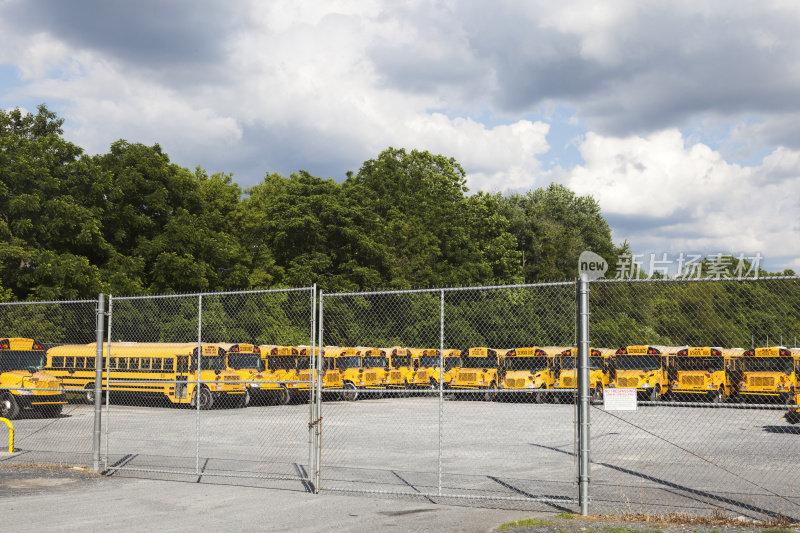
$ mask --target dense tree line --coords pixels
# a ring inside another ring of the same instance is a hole
[[[346,290],[492,284],[571,279],[581,250],[592,249],[613,262],[616,255],[609,229],[596,202],[555,184],[523,195],[468,194],[464,170],[454,159],[421,151],[389,148],[338,182],[299,171],[287,177],[269,173],[260,183],[244,191],[225,173],[210,175],[201,168],[191,170],[172,163],[159,145],[147,146],[120,140],[112,144],[108,153],[92,156],[63,138],[62,120],[42,105],[35,115],[16,110],[0,111],[0,297],[8,299],[52,299],[92,297],[99,292],[126,294],[205,291],[309,285],[315,281],[324,290]]]
[[[160,147],[122,141],[113,142],[108,153],[91,156],[63,138],[62,120],[42,105],[36,114],[0,110],[0,300],[51,300],[95,297],[98,292],[128,295],[308,286],[315,283],[327,292],[395,288],[474,286],[574,279],[579,253],[590,249],[607,259],[612,278],[619,254],[629,252],[627,242],[616,248],[596,201],[555,184],[523,194],[468,194],[464,170],[454,159],[421,151],[389,148],[338,182],[299,171],[291,175],[267,174],[261,182],[244,191],[229,176],[174,165]],[[756,283],[596,283],[591,292],[593,341],[604,346],[644,343],[744,346],[779,339],[790,345],[800,334],[800,284],[795,280],[766,280]],[[571,345],[574,341],[574,287],[564,286],[445,293],[446,344],[453,346]],[[437,292],[407,295],[354,296],[326,300],[326,343],[438,346],[441,305]],[[308,301],[282,292],[237,300],[236,295],[205,299],[204,329],[207,340],[245,339],[267,344],[307,343]],[[187,340],[197,334],[195,300],[118,302],[113,319],[126,340]],[[0,315],[1,332],[60,343],[92,340],[93,318],[89,308],[14,306]],[[731,277],[735,258],[725,258]]]

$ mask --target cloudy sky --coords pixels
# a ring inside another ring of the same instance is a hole
[[[800,2],[793,0],[730,1],[696,0],[598,2],[594,0],[454,1],[189,0],[118,2],[102,0],[0,0],[0,107],[32,110],[42,102],[66,120],[66,137],[91,153],[104,153],[116,139],[162,145],[173,161],[185,167],[231,172],[243,188],[259,182],[267,172],[290,173],[301,169],[338,180],[389,146],[424,149],[454,157],[466,168],[471,191],[527,191],[556,181],[597,199],[618,243],[628,239],[635,252],[675,260],[679,253],[763,255],[762,267],[800,271]]]

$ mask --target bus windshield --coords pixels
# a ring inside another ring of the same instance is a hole
[[[548,358],[539,356],[532,357],[509,357],[505,359],[507,370],[511,371],[514,370],[524,370],[533,372],[547,370],[548,368]]]
[[[474,369],[479,368],[495,368],[498,366],[498,362],[497,357],[491,356],[489,357],[464,357],[462,361],[463,367],[464,368]]]
[[[424,356],[420,358],[420,368],[435,368],[439,366],[440,360],[440,356]],[[453,368],[461,366],[461,359],[458,357],[444,357],[445,371],[449,371]]]
[[[2,350],[0,353],[0,370],[4,371],[21,370],[27,370],[30,368],[34,368],[38,370],[42,369],[44,365],[45,351],[21,350]]]
[[[368,368],[381,367],[385,367],[389,364],[386,356],[368,356],[363,358],[363,367]]]
[[[648,371],[659,370],[661,367],[661,357],[657,355],[618,355],[617,354],[614,367],[619,370],[635,370]]]
[[[724,357],[679,357],[681,356],[675,358],[676,364],[678,371],[694,371],[717,372],[724,371]]]
[[[561,358],[560,367],[563,370],[571,370],[576,368],[577,361],[577,357],[566,356]],[[589,357],[589,369],[594,370],[603,370],[603,357]]]
[[[259,371],[264,370],[264,365],[260,356],[255,354],[233,353],[228,353],[228,366],[233,369],[255,369]]]
[[[225,358],[220,356],[205,356],[201,358],[201,370],[225,370]],[[192,355],[191,371],[197,371],[197,355]]]
[[[780,372],[788,374],[793,373],[793,359],[790,357],[755,357],[745,359],[745,370],[751,372]]]
[[[411,364],[411,357],[406,355],[407,356],[392,356],[391,360],[393,368],[404,367],[409,367]]]
[[[268,364],[270,370],[293,370],[297,368],[296,357],[275,356],[267,356]]]
[[[336,365],[339,370],[344,370],[350,368],[361,368],[361,358],[357,356],[346,356],[337,358]]]

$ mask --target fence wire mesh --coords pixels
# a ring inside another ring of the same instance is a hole
[[[323,335],[328,380],[329,376],[342,387],[323,391],[323,396],[339,395],[323,406],[324,432],[321,489],[416,495],[437,501],[462,500],[555,508],[571,506],[575,497],[575,477],[572,387],[554,395],[554,357],[573,344],[575,324],[575,284],[558,284],[454,290],[406,291],[326,295],[323,300]],[[564,398],[564,404],[542,406],[550,398]],[[553,415],[566,424],[552,424]]]
[[[107,366],[112,379],[103,382],[106,393],[105,451],[108,472],[146,472],[163,476],[184,475],[238,479],[309,480],[309,432],[312,350],[314,325],[312,288],[301,289],[152,297],[111,298]]]
[[[3,459],[7,462],[83,465],[92,465],[93,408],[84,403],[84,391],[70,380],[71,375],[63,366],[53,369],[47,358],[47,350],[61,345],[91,343],[95,338],[98,300],[82,300],[78,301],[7,303],[0,303],[0,417],[10,419],[15,431],[14,455]],[[0,442],[5,450],[5,427],[0,424]],[[75,371],[73,360],[70,370]]]
[[[795,450],[800,427],[789,425],[785,417],[797,400],[800,353],[796,348],[800,330],[800,278],[764,279],[753,280],[675,280],[590,283],[590,338],[592,346],[613,348],[602,352],[611,371],[606,377],[606,397],[616,387],[639,399],[635,410],[613,410],[596,403],[591,412],[591,511],[595,512],[664,514],[671,511],[768,519],[780,517],[800,519],[800,481]]]

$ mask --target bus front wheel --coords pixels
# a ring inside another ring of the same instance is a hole
[[[723,403],[725,398],[723,388],[718,389],[720,390],[713,391],[709,394],[711,394],[711,402],[716,404]]]
[[[355,401],[358,397],[359,393],[355,385],[350,382],[346,382],[343,387],[344,391],[341,393],[343,401]]]
[[[95,395],[94,384],[89,384],[85,390],[84,395],[84,399],[87,404],[94,405],[95,401]],[[103,398],[103,394],[101,391],[101,399]]]
[[[17,401],[11,393],[5,393],[0,400],[0,417],[5,418],[11,420],[15,418],[19,413],[19,407]]]
[[[599,402],[603,401],[603,389],[602,385],[598,384],[597,384],[593,390],[592,389],[591,399],[595,401]]]
[[[497,387],[495,383],[492,383],[485,391],[483,395],[484,401],[494,401],[497,395]]]
[[[661,393],[660,388],[659,386],[655,386],[651,389],[650,396],[650,401],[654,401],[652,402],[659,401],[661,398]]]
[[[199,396],[199,408],[202,410],[207,410],[211,408],[213,404],[213,397],[210,391],[205,388],[201,388]],[[191,406],[196,408],[198,405],[197,392],[197,388],[193,392],[192,397],[190,403]]]
[[[546,387],[540,387],[535,394],[535,403],[545,403],[549,394],[546,392]]]

